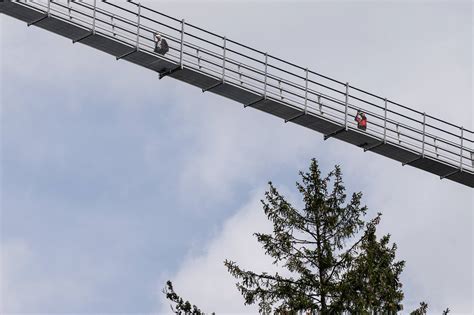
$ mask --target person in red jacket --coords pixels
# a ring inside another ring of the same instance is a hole
[[[360,111],[358,111],[356,117],[355,115],[355,120],[358,124],[358,128],[362,130],[366,130],[367,126],[367,118],[364,112]]]

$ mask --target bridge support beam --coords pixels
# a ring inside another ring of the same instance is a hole
[[[49,17],[49,15],[46,15],[42,17],[31,22],[27,23],[27,25],[28,27],[37,23]]]
[[[347,131],[346,127],[342,127],[342,128],[331,133],[323,136],[324,140],[326,140],[337,135],[338,134],[342,132],[346,132]]]
[[[445,175],[441,176],[440,175],[440,179],[448,178],[449,177],[456,174],[461,172],[461,170],[459,169],[457,170],[456,170]]]
[[[202,91],[203,93],[207,91],[209,91],[225,83],[222,81],[220,82],[219,82],[209,87],[202,89]]]
[[[285,120],[285,124],[286,123],[290,122],[302,116],[306,115],[306,113],[304,112],[301,113],[291,118]]]
[[[122,55],[116,57],[116,60],[119,60],[128,56],[134,53],[138,52],[138,50],[136,49],[133,50],[128,52]]]
[[[364,152],[372,150],[376,148],[385,144],[385,141],[382,141],[366,148],[364,148]]]
[[[93,35],[95,33],[91,32],[87,34],[76,39],[72,40],[73,45],[74,43],[79,42]]]
[[[255,105],[258,103],[259,103],[265,100],[264,96],[263,98],[257,100],[252,102],[245,105],[244,104],[244,108]]]
[[[183,69],[181,66],[178,66],[174,68],[163,72],[159,73],[159,79],[161,79],[167,76],[172,74],[173,73]]]
[[[421,155],[413,159],[406,162],[404,162],[403,161],[402,166],[413,164],[412,163],[421,159],[423,159],[423,156]]]

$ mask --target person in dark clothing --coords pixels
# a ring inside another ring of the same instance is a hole
[[[158,33],[155,33],[154,35],[155,47],[154,51],[159,54],[164,55],[169,51],[169,47],[166,40]]]
[[[358,124],[358,128],[365,131],[367,127],[367,118],[364,112],[363,112],[359,110],[358,111],[355,117],[355,120]]]

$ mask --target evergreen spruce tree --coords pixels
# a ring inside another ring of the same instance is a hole
[[[299,311],[316,311],[322,314],[331,314],[346,311],[357,313],[364,313],[372,311],[389,312],[399,309],[403,295],[398,277],[403,269],[404,262],[394,262],[396,245],[389,246],[389,235],[378,241],[375,235],[376,227],[380,220],[380,214],[367,223],[363,219],[368,209],[361,205],[362,193],[353,193],[347,203],[341,170],[338,166],[326,176],[322,177],[317,161],[313,159],[308,173],[299,172],[303,181],[296,186],[303,197],[304,205],[303,210],[298,210],[289,203],[270,182],[269,188],[262,203],[265,214],[273,224],[273,234],[255,233],[258,241],[262,244],[266,254],[274,258],[274,263],[288,270],[290,275],[285,277],[280,274],[258,273],[243,269],[235,262],[226,260],[225,264],[231,274],[239,280],[237,287],[243,296],[246,304],[258,304],[260,312],[267,313],[274,311],[280,313]]]
[[[410,315],[425,315],[427,314],[428,304],[424,302],[421,302],[419,308],[411,312],[410,311]],[[443,313],[444,315],[444,312]]]
[[[415,310],[411,312],[410,311],[410,315],[427,315],[428,305],[427,303],[423,301],[424,302],[420,302],[420,307]],[[446,309],[442,311],[442,315],[447,315],[450,313],[450,309],[448,308],[446,308]]]
[[[165,287],[162,292],[165,294],[166,298],[172,302],[174,306],[170,305],[171,309],[175,314],[180,315],[205,315],[196,305],[192,305],[189,301],[186,301],[175,292],[171,281],[168,280]]]

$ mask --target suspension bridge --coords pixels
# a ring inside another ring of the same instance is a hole
[[[0,12],[25,22],[30,26],[38,27],[107,53],[113,56],[157,72],[159,79],[170,77],[200,88],[204,92],[211,92],[243,104],[244,108],[254,108],[281,118],[286,123],[294,123],[321,133],[325,140],[335,138],[410,166],[432,173],[443,179],[451,180],[470,187],[474,187],[474,131],[416,110],[387,98],[282,59],[176,18],[134,2],[44,0],[40,1],[0,1]],[[153,37],[157,31],[168,41],[171,50],[164,56],[155,53]],[[369,125],[365,131],[359,129],[353,119],[360,109],[369,116]]]

